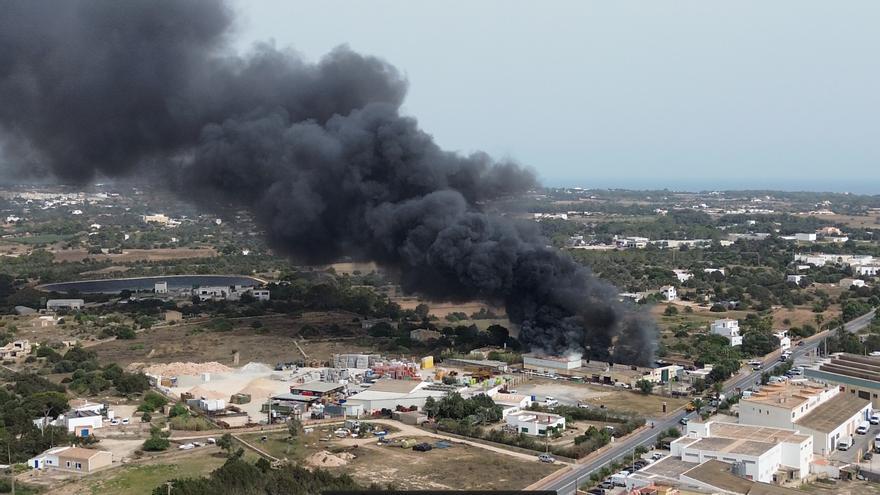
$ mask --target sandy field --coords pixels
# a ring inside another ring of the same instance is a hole
[[[159,261],[179,259],[213,257],[219,254],[212,248],[173,248],[139,249],[124,250],[122,254],[90,254],[85,250],[80,249],[72,250],[55,250],[53,254],[56,262],[79,262],[87,258],[103,261],[107,260],[117,263],[124,263],[138,261]]]

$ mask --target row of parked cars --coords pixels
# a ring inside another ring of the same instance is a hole
[[[648,459],[638,459],[631,465],[627,466],[621,471],[603,480],[599,485],[588,492],[593,495],[605,495],[606,491],[619,487],[626,487],[626,478],[632,473],[641,469],[650,464],[663,458],[665,456],[657,451]]]

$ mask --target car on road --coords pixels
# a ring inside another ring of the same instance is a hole
[[[430,444],[426,443],[420,443],[413,446],[411,450],[422,452],[427,452],[433,449],[433,448]]]
[[[661,459],[665,456],[662,453],[656,452],[653,455],[652,453],[651,459],[656,461],[657,460]]]
[[[178,447],[181,450],[190,450],[196,447],[195,446],[193,443],[185,443],[187,444],[183,444]]]
[[[687,425],[690,418],[684,417],[680,419],[679,422],[682,425]]]
[[[537,457],[540,462],[549,463],[553,463],[555,462],[555,458],[548,454],[544,453],[545,454],[541,454]]]

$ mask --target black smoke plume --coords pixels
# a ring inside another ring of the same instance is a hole
[[[616,289],[597,279],[568,256],[549,247],[534,228],[480,212],[480,202],[527,190],[535,185],[535,176],[514,164],[495,161],[482,153],[465,156],[440,149],[413,119],[398,113],[408,85],[398,71],[382,60],[339,47],[313,65],[291,51],[264,44],[241,56],[227,46],[233,15],[224,3],[212,0],[44,1],[4,1],[0,22],[0,128],[8,166],[32,173],[46,172],[66,181],[86,182],[97,176],[115,177],[145,171],[164,177],[181,193],[205,204],[232,204],[252,209],[274,248],[305,262],[329,262],[344,256],[373,260],[399,274],[404,290],[443,300],[481,299],[505,306],[512,321],[520,326],[520,340],[534,350],[549,353],[579,353],[588,347],[594,357],[633,363],[649,363],[654,351],[654,327],[648,319],[618,303]]]

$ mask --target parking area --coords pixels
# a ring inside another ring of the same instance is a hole
[[[860,462],[864,462],[863,466],[874,466],[876,462],[877,470],[880,470],[880,454],[877,454],[875,458],[872,453],[872,459],[865,461],[864,458],[866,452],[873,452],[873,446],[875,437],[880,433],[880,425],[872,425],[866,434],[853,434],[853,440],[854,442],[852,447],[845,451],[837,450],[830,456],[832,460],[848,463]]]

